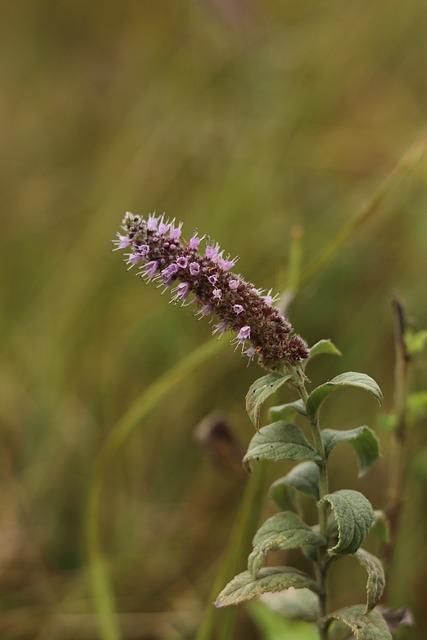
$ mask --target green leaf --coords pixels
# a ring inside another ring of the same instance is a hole
[[[326,398],[333,392],[344,387],[350,387],[359,388],[369,392],[381,403],[382,399],[382,393],[377,383],[369,376],[363,373],[351,372],[347,372],[337,376],[331,380],[315,388],[310,394],[306,404],[308,415],[315,415]]]
[[[298,548],[305,545],[316,546],[324,545],[326,541],[320,534],[316,532],[308,525],[296,514],[290,511],[285,511],[276,514],[269,518],[260,528],[255,535],[253,541],[253,550],[248,559],[248,569],[252,576],[256,577],[258,571],[261,566],[268,551],[273,550],[285,550]]]
[[[317,501],[319,498],[319,469],[317,464],[310,461],[306,461],[298,464],[291,469],[288,474],[283,477],[276,480],[270,487],[270,495],[279,507],[287,509],[289,501],[287,494],[290,490],[297,490],[305,494],[314,497]]]
[[[381,542],[386,544],[390,542],[390,529],[388,520],[386,515],[383,511],[379,510],[374,510],[374,521],[370,529],[370,533],[376,536],[379,540]]]
[[[315,344],[309,349],[309,353],[308,357],[305,362],[304,366],[306,366],[316,357],[320,355],[334,355],[341,356],[341,353],[333,343],[330,339],[322,339]]]
[[[289,459],[290,460],[320,460],[319,454],[309,443],[301,429],[295,425],[286,423],[283,421],[277,421],[260,429],[251,440],[249,444],[248,450],[243,460],[244,463],[248,463],[254,460],[264,459],[273,461]]]
[[[356,605],[347,607],[334,612],[327,616],[326,620],[335,620],[341,622],[350,629],[356,640],[392,640],[392,636],[384,619],[378,610],[373,610],[366,614],[364,605]]]
[[[276,420],[281,419],[286,421],[293,420],[297,412],[298,413],[304,416],[306,415],[305,406],[303,400],[296,400],[296,401],[272,407],[269,410],[269,414],[272,420]]]
[[[260,596],[264,593],[281,591],[289,587],[300,588],[309,588],[317,592],[318,588],[315,581],[306,574],[298,570],[291,567],[266,567],[260,570],[258,577],[255,580],[248,571],[239,574],[229,582],[219,595],[214,606],[221,607],[235,605],[240,603]]]
[[[330,554],[344,554],[355,553],[362,543],[374,521],[374,512],[370,502],[364,495],[357,491],[351,490],[341,490],[328,494],[322,498],[321,502],[326,502],[331,508],[338,530],[338,541],[335,546],[329,549]]]
[[[251,386],[246,396],[246,410],[250,419],[254,425],[257,429],[259,425],[261,407],[266,400],[273,394],[285,383],[291,379],[291,375],[282,375],[277,373],[273,373],[264,376],[256,380]]]
[[[352,445],[357,456],[359,464],[359,476],[364,475],[379,455],[379,442],[373,430],[366,426],[362,426],[350,430],[340,431],[326,429],[322,431],[322,438],[324,443],[326,456],[328,456],[336,445],[341,442],[350,442]]]
[[[285,591],[276,593],[269,593],[265,594],[261,597],[261,601],[267,605],[271,609],[279,613],[289,619],[302,620],[309,622],[315,622],[320,616],[320,611],[319,598],[317,594],[308,589],[296,589],[290,588]]]
[[[362,567],[367,572],[368,578],[366,587],[367,599],[365,613],[367,613],[377,605],[383,593],[385,585],[385,576],[383,567],[381,561],[375,556],[363,549],[359,548],[354,556]]]
[[[248,605],[249,612],[261,634],[262,640],[282,640],[292,638],[292,640],[318,640],[318,632],[314,624],[284,618],[281,614],[276,612],[263,602],[255,602]],[[288,593],[288,591],[275,594],[267,594],[261,598],[264,599],[267,595],[278,596],[282,596]],[[300,590],[296,591],[291,589],[295,593],[308,590]]]

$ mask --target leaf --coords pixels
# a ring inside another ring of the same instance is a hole
[[[291,567],[266,567],[260,570],[258,577],[254,580],[248,571],[239,574],[229,582],[219,595],[215,603],[215,607],[221,607],[240,604],[239,603],[261,596],[264,593],[281,591],[289,587],[300,588],[309,588],[317,592],[318,588],[314,580],[304,573]]]
[[[383,593],[385,585],[385,576],[383,567],[381,561],[375,556],[360,547],[354,555],[360,565],[364,568],[368,575],[367,586],[366,584],[367,602],[365,612],[367,613],[377,605]]]
[[[305,416],[306,414],[304,402],[300,399],[293,402],[288,403],[272,407],[269,410],[269,414],[271,418],[276,420],[281,419],[286,421],[293,420],[296,413]]]
[[[287,492],[294,489],[313,497],[317,500],[319,499],[319,469],[317,464],[310,461],[306,461],[298,464],[291,469],[288,474],[274,482],[270,488],[270,495],[279,507],[283,508],[287,508],[289,504],[289,500],[287,500]]]
[[[308,589],[298,589],[290,588],[285,591],[276,593],[267,593],[261,596],[261,601],[267,605],[271,609],[279,613],[289,619],[296,619],[311,622],[316,621],[320,615],[320,611],[319,598],[317,594]]]
[[[283,640],[286,638],[294,640],[318,640],[318,632],[314,624],[284,618],[281,614],[276,612],[263,602],[255,602],[250,604],[248,608],[251,616],[260,632],[260,636],[264,640]],[[297,593],[308,590],[297,590],[291,589],[285,592],[274,594],[266,594],[261,598],[264,599],[267,595],[278,596],[282,596],[290,591]]]
[[[243,459],[243,463],[249,463],[250,461],[263,459],[275,461],[288,459],[293,460],[320,460],[320,457],[316,450],[311,446],[300,428],[292,424],[288,424],[283,421],[277,421],[262,428],[254,435],[249,444],[248,451]]]
[[[320,502],[326,502],[331,508],[338,530],[338,543],[328,550],[332,554],[344,554],[355,553],[363,541],[374,521],[374,512],[370,502],[364,495],[357,491],[351,490],[341,490],[325,495]]]
[[[254,548],[248,559],[248,569],[252,576],[255,577],[264,560],[265,556],[269,550],[285,550],[298,548],[305,545],[316,546],[324,545],[326,541],[320,534],[316,532],[308,525],[296,514],[290,511],[285,511],[276,514],[266,520],[254,536],[253,543]]]
[[[376,536],[379,540],[381,542],[386,544],[390,542],[390,529],[388,520],[386,515],[383,511],[379,510],[374,510],[374,521],[370,529],[370,533]]]
[[[330,339],[321,339],[309,349],[309,353],[308,357],[305,362],[304,366],[306,366],[316,357],[320,355],[334,355],[341,356],[342,354]]]
[[[315,388],[310,394],[306,404],[308,414],[312,416],[316,414],[324,400],[333,392],[343,387],[350,387],[359,388],[369,392],[377,399],[380,404],[382,400],[382,393],[376,381],[366,374],[354,372],[347,372],[337,376],[331,380]]]
[[[373,463],[379,457],[379,442],[373,430],[366,426],[362,426],[350,430],[340,431],[326,429],[322,431],[322,438],[324,443],[326,456],[328,456],[336,445],[341,442],[350,442],[354,449],[358,459],[359,467],[359,477],[365,474]]]
[[[364,605],[354,605],[334,612],[327,616],[326,620],[336,620],[343,623],[350,629],[356,640],[393,640],[386,622],[380,612],[375,609],[366,614],[364,609]]]
[[[256,380],[251,386],[246,396],[246,410],[250,419],[254,426],[258,428],[259,424],[261,407],[264,402],[273,394],[286,382],[291,379],[291,375],[282,375],[277,373],[273,373],[264,376]]]

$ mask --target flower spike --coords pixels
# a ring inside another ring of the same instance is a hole
[[[277,370],[286,365],[295,365],[308,357],[307,344],[297,335],[289,322],[273,305],[275,300],[270,291],[265,295],[240,276],[231,271],[238,259],[225,258],[218,244],[209,243],[199,252],[201,242],[206,237],[195,234],[187,242],[181,238],[182,223],[176,224],[153,214],[146,217],[127,213],[123,221],[124,235],[119,233],[115,242],[117,249],[128,249],[128,264],[142,264],[138,274],[149,281],[154,278],[167,288],[172,287],[172,302],[182,302],[185,306],[195,300],[198,307],[197,317],[215,316],[217,320],[213,332],[220,335],[228,329],[235,332],[237,345],[241,345],[244,353],[250,360],[257,356],[260,365],[271,370]]]

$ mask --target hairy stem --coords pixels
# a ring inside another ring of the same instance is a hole
[[[320,640],[328,640],[328,631],[323,621],[327,607],[327,551],[323,548],[319,548],[317,552],[317,559],[314,563],[315,574],[319,589],[320,619],[318,623],[318,628]],[[320,499],[329,493],[329,487],[326,455],[324,445],[322,438],[318,412],[314,416],[309,417],[310,426],[315,446],[321,460],[318,464],[320,476],[319,481],[319,489]],[[326,504],[318,501],[318,515],[320,532],[326,539],[327,535],[327,509]],[[300,369],[297,373],[296,386],[300,396],[307,407],[308,393],[305,384],[305,373]]]

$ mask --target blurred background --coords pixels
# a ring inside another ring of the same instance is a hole
[[[155,209],[183,221],[187,236],[195,228],[211,234],[231,255],[240,254],[239,270],[260,287],[284,287],[292,235],[301,234],[303,269],[347,228],[332,255],[308,274],[289,310],[293,323],[309,343],[329,336],[343,352],[342,359],[323,358],[310,370],[314,383],[345,370],[365,371],[378,380],[386,395],[382,413],[392,410],[394,348],[391,300],[397,293],[404,301],[411,324],[420,329],[427,328],[427,163],[410,157],[400,179],[391,179],[387,196],[352,228],[347,227],[409,149],[425,135],[427,96],[427,7],[424,0],[401,1],[213,0],[86,2],[79,0],[2,2],[0,57],[2,96],[0,101],[2,210],[0,290],[1,299],[0,422],[0,635],[3,640],[100,639],[96,611],[99,605],[91,587],[85,529],[86,506],[97,458],[106,439],[149,386],[210,339],[209,325],[193,320],[190,311],[174,307],[124,268],[120,255],[111,253],[111,241],[126,210],[144,214]],[[235,440],[227,454],[239,456],[254,431],[244,412],[244,393],[261,371],[254,364],[247,368],[231,347],[207,355],[131,424],[129,438],[110,455],[104,471],[99,519],[101,548],[107,563],[123,638],[158,640],[196,637],[248,482],[238,464],[214,455],[207,437],[195,437],[196,426],[213,411],[220,412]],[[403,638],[425,639],[427,632],[427,455],[427,425],[422,414],[408,432],[408,469],[401,527],[390,578],[389,604],[412,607],[418,627],[403,631]],[[360,481],[350,448],[331,458],[333,489],[346,486],[365,491],[377,509],[387,500],[389,434],[375,404],[357,392],[340,395],[324,409],[325,423],[334,428],[371,424],[382,439],[383,459]],[[340,606],[364,599],[363,575],[350,562],[333,576],[331,606]],[[230,638],[263,638],[264,633],[249,609],[241,609]],[[426,357],[421,355],[411,366],[413,391],[427,388]],[[273,480],[288,467],[280,465],[268,471]],[[264,515],[272,511],[263,489]]]

